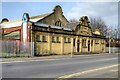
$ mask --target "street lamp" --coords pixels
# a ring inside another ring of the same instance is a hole
[[[71,42],[71,59],[73,56],[73,42]]]

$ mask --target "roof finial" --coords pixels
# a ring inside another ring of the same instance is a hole
[[[82,16],[79,20],[79,24],[82,25],[87,26],[85,27],[89,27],[89,24],[90,22],[87,16]]]
[[[60,5],[56,5],[53,10],[54,12],[58,12],[63,13],[62,10],[61,6]]]
[[[29,21],[30,17],[29,19],[29,14],[28,13],[24,13],[23,16],[22,20],[24,21],[22,22],[27,21],[25,22]]]

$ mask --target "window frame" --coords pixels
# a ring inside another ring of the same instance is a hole
[[[66,38],[66,36],[64,36],[64,43],[67,43]]]
[[[60,20],[59,20],[55,22],[55,26],[60,26],[61,28],[62,24]]]
[[[87,48],[87,45],[86,44],[87,40],[86,39],[82,39],[82,46],[83,48]]]
[[[37,34],[36,37],[36,41],[38,42],[42,41],[40,39],[40,35]]]
[[[56,38],[56,42],[59,43],[60,43],[60,40],[58,36]]]
[[[55,37],[53,35],[51,38],[52,43],[53,42],[55,42]]]
[[[68,37],[68,43],[71,43],[71,39],[72,38]]]
[[[42,35],[42,42],[47,42],[46,37],[45,35]]]

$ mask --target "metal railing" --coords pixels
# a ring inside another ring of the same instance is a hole
[[[107,47],[106,46],[106,51],[108,54],[110,48],[110,53],[120,53],[120,47],[109,47],[111,48]]]

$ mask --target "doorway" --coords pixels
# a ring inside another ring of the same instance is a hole
[[[78,39],[77,42],[77,52],[79,52],[79,47],[80,49],[79,44],[80,46],[80,41]]]
[[[90,52],[90,39],[88,42],[88,52]]]

